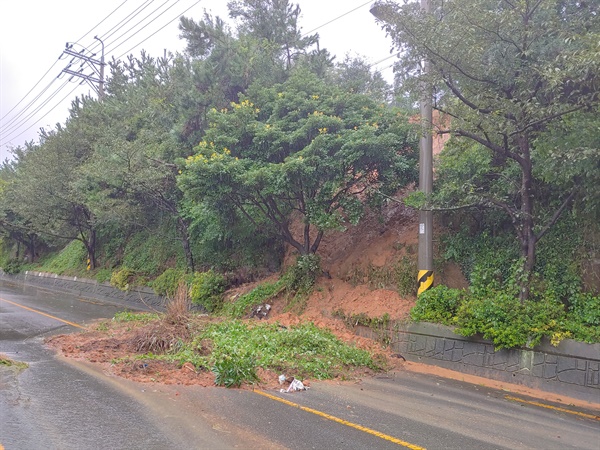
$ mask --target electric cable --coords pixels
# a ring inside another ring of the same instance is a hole
[[[28,92],[6,113],[0,118],[0,123],[14,111],[36,88],[50,72],[55,66],[60,59],[60,56],[46,71],[42,76]],[[17,116],[11,119],[8,125],[12,124],[30,108],[33,103],[42,96],[54,82],[56,78],[54,78],[44,90],[39,94],[22,109]],[[110,17],[125,4],[129,0],[124,0],[124,1],[87,32],[77,40],[80,41]],[[3,131],[6,133],[6,127]],[[62,88],[61,86],[56,92]]]
[[[358,6],[351,10],[350,10],[335,18],[303,34],[302,37],[304,37],[326,26],[334,22],[355,11],[373,2],[371,0]]]
[[[114,13],[124,5],[128,0],[125,0],[118,6],[95,26],[82,36],[76,41],[74,42],[78,43],[86,36],[92,32],[93,30],[97,28],[105,21]]]
[[[136,17],[145,9],[152,4],[156,0],[145,0],[145,2],[140,5],[136,8],[124,18],[105,33],[100,36],[102,41],[106,41],[132,20]],[[92,50],[96,48],[101,44],[97,41],[91,46]],[[135,25],[137,26],[140,22]],[[107,45],[105,42],[105,46]]]
[[[75,91],[79,86],[79,84],[78,84],[70,91],[58,102],[48,111],[41,117],[37,119],[35,123],[31,125],[20,133],[11,139],[15,139],[23,134],[37,124],[51,112],[55,109]],[[56,91],[51,98],[53,98],[60,91]]]
[[[51,85],[55,82],[56,78],[54,78],[37,96],[33,99],[15,116],[7,123],[2,125],[2,129],[0,130],[0,134],[6,133],[8,129],[10,129],[13,124],[27,111],[32,104],[36,101],[49,89]]]
[[[135,32],[124,41],[114,47],[109,51],[114,51],[136,35],[145,28],[156,20],[173,7],[181,0],[176,0],[173,4],[163,11],[157,16],[155,17],[149,22]],[[166,1],[135,25],[126,31],[113,41],[105,46],[105,48],[111,48],[111,44],[113,44],[118,40],[124,35],[143,22],[149,17],[161,8],[172,0],[166,0]]]
[[[175,17],[153,33],[145,38],[145,39],[139,42],[134,46],[122,54],[117,57],[117,59],[119,59],[129,52],[134,49],[153,36],[177,19],[187,12],[189,10],[198,4],[202,0],[198,0],[193,4]]]

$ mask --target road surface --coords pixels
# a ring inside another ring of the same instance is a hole
[[[256,448],[325,449],[389,449],[393,448],[464,449],[559,449],[574,448],[600,450],[600,412],[561,405],[554,405],[492,389],[433,376],[404,372],[348,384],[314,383],[309,391],[291,394],[246,390],[141,384],[111,376],[92,364],[57,357],[43,345],[43,339],[51,334],[74,332],[97,318],[112,317],[119,307],[33,288],[12,287],[0,284],[0,353],[30,365],[21,371],[0,366],[0,449],[202,449]]]

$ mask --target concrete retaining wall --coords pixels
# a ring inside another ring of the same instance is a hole
[[[164,307],[164,298],[155,294],[152,289],[140,287],[133,288],[127,291],[122,291],[113,287],[107,282],[99,283],[94,280],[72,277],[67,277],[46,273],[29,271],[14,275],[10,275],[0,271],[0,279],[6,282],[22,285],[22,284],[44,288],[54,291],[64,292],[88,299],[95,299],[127,306],[133,309],[146,310],[157,310],[162,311]]]
[[[455,334],[450,327],[426,323],[396,325],[389,333],[392,348],[408,360],[426,363],[469,374],[525,386],[600,404],[600,344],[587,344],[565,339],[556,348],[545,340],[533,349],[508,349],[495,350],[492,342],[476,337],[465,337]],[[365,337],[375,338],[382,333],[360,325],[355,333]]]

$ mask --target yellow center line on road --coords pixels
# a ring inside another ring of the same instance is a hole
[[[600,416],[585,413],[554,406],[532,401],[525,400],[517,397],[513,397],[505,394],[505,399],[512,401],[528,404],[557,411],[571,414],[576,415],[590,419],[600,421]]]
[[[21,308],[30,311],[59,321],[72,326],[75,327],[86,330],[87,328],[83,326],[76,323],[65,320],[57,317],[26,306],[1,298],[0,297],[0,301],[2,301]]]
[[[418,446],[374,430],[342,419],[314,409],[306,407],[259,390],[254,390],[255,393],[271,399],[316,415],[347,426],[366,433],[370,434],[388,441],[413,450],[426,450],[424,447]]]

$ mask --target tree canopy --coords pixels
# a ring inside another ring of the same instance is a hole
[[[185,170],[179,178],[179,183],[189,202],[204,202],[218,210],[221,204],[232,205],[256,226],[266,221],[277,235],[304,255],[315,253],[325,231],[342,227],[359,219],[365,199],[379,189],[389,192],[415,179],[413,144],[416,138],[408,125],[408,118],[383,104],[378,104],[366,95],[349,93],[329,84],[308,71],[298,70],[285,83],[271,87],[258,86],[228,108],[212,111],[210,115],[211,124],[203,140],[195,149],[196,154],[187,159]],[[296,236],[290,228],[292,213],[299,214],[304,226],[303,232]]]
[[[568,134],[577,130],[579,118],[596,109],[599,101],[598,54],[599,10],[595,3],[564,0],[519,0],[515,1],[469,0],[443,1],[431,0],[431,13],[423,11],[414,3],[400,4],[381,0],[374,9],[402,56],[400,61],[405,88],[420,92],[423,87],[434,93],[435,107],[449,118],[447,127],[443,124],[432,125],[432,133],[444,133],[476,143],[482,150],[474,150],[473,156],[479,159],[471,176],[461,184],[464,189],[456,191],[453,200],[454,204],[476,203],[502,209],[511,220],[520,244],[525,279],[521,296],[528,297],[528,282],[535,265],[537,243],[577,199],[585,199],[584,178],[589,180],[589,167],[597,167],[597,149],[582,153],[571,147],[552,150],[553,158],[563,164],[561,181],[560,188],[550,192],[542,188],[553,129],[560,126]],[[426,73],[420,64],[425,58],[430,64]],[[475,155],[482,152],[490,154],[487,159]]]

